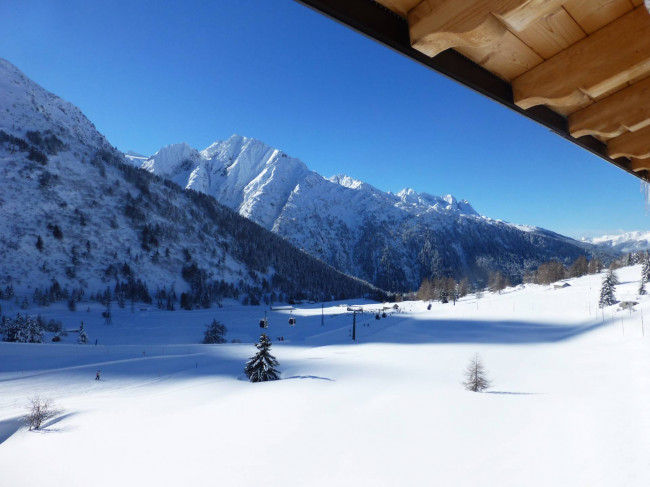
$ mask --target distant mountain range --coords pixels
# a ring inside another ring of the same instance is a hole
[[[588,243],[616,251],[626,253],[648,250],[650,250],[650,231],[634,231],[611,235],[607,235],[591,238],[583,238],[582,241]]]
[[[154,296],[157,289],[184,294],[190,306],[206,306],[225,297],[259,300],[262,294],[323,299],[355,297],[374,293],[378,290],[365,282],[345,275],[202,193],[183,189],[178,185],[133,167],[121,153],[112,147],[78,108],[38,86],[8,61],[0,59],[0,256],[0,290],[13,287],[17,293],[32,294],[36,288],[64,288],[82,290],[86,293],[109,290],[120,294],[137,292],[137,297]],[[175,151],[166,162],[185,157]],[[156,159],[161,165],[165,162],[164,151]],[[186,156],[194,158],[195,153],[187,148]]]
[[[183,143],[166,146],[147,159],[126,155],[135,165],[187,188],[211,195],[222,203],[338,269],[389,290],[415,290],[424,277],[449,276],[467,276],[479,283],[486,283],[489,272],[499,270],[515,282],[520,281],[524,272],[550,259],[558,259],[568,264],[579,256],[597,253],[606,260],[613,252],[539,228],[512,224],[482,216],[467,202],[449,195],[441,197],[405,189],[396,194],[384,192],[365,183],[343,175],[326,178],[312,171],[301,161],[256,139],[235,135],[224,141],[217,141],[201,152]]]

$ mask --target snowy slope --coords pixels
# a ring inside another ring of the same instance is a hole
[[[97,132],[94,125],[88,120],[78,108],[42,88],[29,79],[19,70],[6,60],[0,58],[0,129],[11,134],[24,133],[26,127],[32,130],[44,131],[49,130],[59,137],[64,138],[70,144],[70,150],[80,150],[82,154],[87,155],[87,149],[91,147],[100,148],[109,145],[103,136]]]
[[[83,318],[92,342],[99,337],[99,345],[74,345],[72,334],[59,344],[36,345],[0,343],[0,412],[0,469],[4,486],[163,486],[220,484],[231,486],[412,486],[643,487],[650,484],[650,417],[647,406],[650,400],[650,343],[641,317],[650,315],[650,297],[642,296],[635,312],[596,308],[602,275],[574,279],[566,289],[532,285],[460,300],[454,305],[401,302],[401,312],[375,321],[376,303],[358,302],[369,314],[357,315],[357,344],[348,337],[351,320],[344,307],[325,305],[321,326],[321,305],[298,306],[296,327],[287,325],[288,312],[269,312],[272,352],[280,361],[281,381],[251,384],[243,376],[243,364],[253,353],[261,308],[237,307],[179,313],[182,319],[154,310],[143,312],[116,311],[113,327],[103,326],[99,306],[77,314],[49,308],[40,311],[72,325]],[[17,423],[29,396],[37,393],[53,399],[65,415],[46,424],[43,432],[29,432]],[[481,395],[462,389],[463,371],[473,354],[479,353],[493,386]],[[228,327],[228,337],[250,343],[198,346],[203,328],[214,316]],[[619,269],[618,298],[635,297],[641,266]],[[15,311],[11,302],[0,301],[3,307]],[[102,381],[92,380],[100,368]]]
[[[369,285],[343,275],[292,247],[283,240],[204,195],[188,192],[157,177],[159,172],[182,170],[174,162],[188,158],[199,158],[199,153],[187,146],[166,147],[157,154],[157,165],[148,172],[133,168],[106,140],[77,108],[40,87],[7,61],[0,59],[0,271],[0,288],[11,284],[21,296],[31,296],[35,288],[50,287],[55,281],[69,289],[82,289],[87,293],[114,288],[117,282],[144,280],[152,296],[157,288],[175,288],[178,294],[192,288],[204,290],[215,282],[235,286],[235,292],[261,294],[293,287],[291,294],[309,289],[335,294],[351,285],[358,297],[371,289]]]
[[[589,243],[627,253],[645,250],[650,250],[650,231],[635,231],[612,235],[605,235],[600,237],[590,238],[583,238],[582,240]]]
[[[217,200],[279,235],[311,254],[337,268],[390,290],[408,290],[417,288],[423,277],[447,275],[466,276],[483,283],[489,271],[500,270],[517,282],[525,271],[555,257],[568,264],[580,255],[591,252],[593,247],[539,228],[508,224],[479,215],[467,200],[458,200],[451,195],[441,197],[405,189],[396,194],[387,193],[346,175],[337,175],[327,179],[308,169],[304,163],[255,139],[235,135],[225,141],[216,142],[199,153],[184,144],[168,145],[139,166],[151,172],[171,179],[182,186],[213,195]]]

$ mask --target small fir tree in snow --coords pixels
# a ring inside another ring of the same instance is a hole
[[[226,342],[225,336],[227,332],[227,330],[225,326],[214,319],[210,325],[206,325],[206,331],[205,329],[203,344],[218,344]]]
[[[87,344],[88,342],[88,337],[85,331],[83,322],[82,320],[79,331],[78,340],[77,340],[79,344]]]
[[[43,343],[44,339],[44,330],[40,323],[36,320],[28,316],[25,319],[28,335],[28,343]]]
[[[640,285],[638,292],[639,295],[645,295],[646,293],[645,284],[643,280],[641,280]]]
[[[271,342],[268,336],[263,333],[260,337],[260,341],[255,347],[259,350],[254,356],[250,358],[245,367],[245,373],[251,382],[259,382],[279,379],[279,373],[276,369],[280,364],[270,352]]]
[[[439,292],[439,299],[441,303],[448,303],[448,294],[446,289],[442,288],[441,288]]]
[[[466,380],[463,384],[467,390],[475,392],[481,392],[490,387],[491,383],[488,379],[484,368],[477,353],[475,355],[471,360],[465,372],[465,376]]]
[[[618,303],[614,294],[614,287],[618,281],[616,277],[614,272],[610,270],[607,273],[604,279],[602,284],[599,302],[599,307],[601,308]]]

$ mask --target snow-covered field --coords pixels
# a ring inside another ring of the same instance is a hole
[[[596,308],[602,275],[570,280],[571,287],[533,286],[463,299],[455,305],[434,303],[430,312],[422,302],[401,303],[402,312],[377,321],[373,314],[357,315],[357,342],[349,337],[352,320],[345,307],[325,304],[323,326],[320,304],[298,306],[296,327],[288,326],[288,311],[269,311],[269,332],[282,374],[280,382],[248,383],[242,370],[261,331],[257,324],[265,308],[235,307],[187,312],[113,308],[113,326],[104,325],[98,304],[70,314],[63,305],[39,310],[48,318],[62,319],[66,328],[76,328],[83,319],[91,344],[78,346],[73,332],[61,342],[38,345],[0,343],[0,486],[183,486],[188,485],[341,486],[650,486],[650,325],[644,338],[641,318],[650,319],[650,300],[644,296],[634,312]],[[17,419],[34,393],[52,399],[65,412],[39,432],[22,429]],[[484,394],[463,390],[463,371],[473,354],[479,353],[494,385]],[[244,342],[201,346],[202,330],[214,317],[228,326],[228,339]],[[618,299],[636,299],[640,266],[619,269]],[[4,314],[13,315],[16,308],[2,300]],[[378,309],[378,304],[365,302],[364,309]],[[99,368],[103,380],[93,380]]]

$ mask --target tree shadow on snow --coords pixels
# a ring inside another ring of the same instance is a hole
[[[0,444],[4,443],[7,440],[22,427],[24,426],[24,422],[22,417],[16,417],[0,421]]]
[[[313,379],[329,381],[334,381],[334,379],[312,375],[296,375],[294,376],[288,377],[284,380],[293,379]]]
[[[501,391],[485,391],[486,394],[507,395],[521,395],[525,396],[530,395],[538,395],[542,393],[528,392],[521,392]]]
[[[608,320],[598,323],[569,325],[553,324],[520,321],[452,320],[439,321],[435,320],[419,321],[413,320],[363,336],[358,337],[357,342],[368,343],[391,343],[406,344],[429,343],[469,343],[514,344],[551,343],[571,339],[583,334],[588,333],[608,324]]]
[[[77,414],[78,413],[70,412],[72,413],[67,413],[56,417],[45,423],[37,430],[32,430],[33,432],[46,433],[58,433],[63,432],[68,430],[69,428],[62,427],[52,428],[56,425],[62,421]]]

